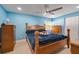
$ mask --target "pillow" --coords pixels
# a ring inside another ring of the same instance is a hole
[[[47,34],[51,34],[52,33],[51,30],[45,30],[49,33]]]
[[[35,32],[36,31],[37,31],[41,32],[46,30],[28,30],[25,32],[28,34],[34,34]]]

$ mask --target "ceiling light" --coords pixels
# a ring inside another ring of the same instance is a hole
[[[79,6],[76,6],[76,8],[79,8]]]
[[[43,16],[50,18],[54,18],[55,16],[56,15],[52,15],[48,13],[44,13]]]
[[[22,11],[22,8],[21,7],[17,7],[18,10],[21,11]]]

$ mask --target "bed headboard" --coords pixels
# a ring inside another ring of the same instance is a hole
[[[26,24],[26,30],[45,30],[45,26],[35,25],[31,25],[27,23]]]
[[[53,27],[52,25],[52,32],[54,33],[58,33],[56,34],[62,33],[62,26],[58,25],[54,25]]]

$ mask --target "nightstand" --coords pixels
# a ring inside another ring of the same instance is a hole
[[[79,40],[72,40],[71,43],[71,53],[74,54],[79,54]]]

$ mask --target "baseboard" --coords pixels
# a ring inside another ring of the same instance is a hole
[[[26,41],[26,39],[22,39],[20,40],[16,40],[16,43],[23,42],[21,41]]]

